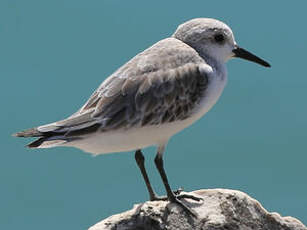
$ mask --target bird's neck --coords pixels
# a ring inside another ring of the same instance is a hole
[[[215,58],[208,55],[201,55],[200,53],[200,55],[207,64],[212,67],[212,68],[217,74],[217,76],[221,76],[223,78],[227,76],[227,71],[225,63],[222,61],[218,60]]]

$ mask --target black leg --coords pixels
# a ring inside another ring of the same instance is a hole
[[[159,172],[166,190],[168,199],[170,202],[179,204],[185,211],[195,217],[197,217],[197,214],[188,207],[178,199],[183,198],[188,198],[200,201],[202,199],[200,198],[195,197],[191,195],[184,196],[186,195],[179,196],[176,196],[173,191],[172,191],[167,178],[166,173],[164,169],[163,158],[164,147],[159,147],[157,154],[155,158],[155,164]]]
[[[169,185],[168,181],[164,168],[163,158],[163,153],[160,153],[158,152],[155,158],[155,164],[159,172],[161,177],[166,190],[168,199],[172,202],[175,202],[176,198],[174,194],[171,189],[170,185]]]
[[[135,159],[140,170],[144,179],[147,189],[149,193],[150,199],[151,201],[156,200],[158,199],[152,187],[147,174],[144,163],[145,159],[140,149],[135,152]]]

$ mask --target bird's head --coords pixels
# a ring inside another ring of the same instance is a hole
[[[179,26],[173,35],[173,37],[178,39],[189,45],[195,49],[202,57],[214,59],[216,61],[221,62],[225,62],[234,57],[239,57],[251,61],[255,62],[266,67],[270,67],[270,64],[249,52],[244,49],[239,47],[236,42],[234,38],[232,30],[224,23],[220,21],[214,19],[208,18],[196,18],[198,19],[193,19],[184,23]]]

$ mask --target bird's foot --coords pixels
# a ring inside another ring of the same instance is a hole
[[[181,188],[178,189],[174,191],[173,192],[174,196],[178,199],[180,200],[181,199],[191,199],[195,201],[199,202],[203,200],[201,197],[199,197],[185,193],[183,195],[182,192],[185,191]],[[170,199],[166,196],[157,196],[156,194],[152,194],[151,198],[150,196],[150,201],[165,201]]]
[[[183,190],[181,188],[177,190],[172,192],[169,196],[158,196],[154,194],[151,198],[150,200],[153,201],[164,201],[168,200],[172,203],[175,203],[182,207],[185,212],[186,210],[186,212],[194,217],[197,217],[197,214],[181,201],[181,199],[191,199],[198,202],[202,201],[204,200],[200,197],[195,196],[190,194],[185,194],[187,193],[182,194]]]
[[[151,194],[150,199],[150,201],[164,201],[169,200],[167,196],[158,196],[154,193],[155,194]],[[178,197],[178,199],[185,198],[187,197],[182,197],[183,195],[187,195],[185,194],[180,195],[181,192],[183,192],[183,190],[184,189],[180,188],[174,191],[173,192],[176,197]]]
[[[173,193],[171,194],[169,194],[168,199],[171,203],[175,203],[179,205],[186,213],[196,218],[198,216],[196,212],[189,207],[184,203],[180,200],[183,199],[191,199],[198,202],[204,200],[200,197],[197,197],[193,195],[187,194],[179,194],[177,195]]]

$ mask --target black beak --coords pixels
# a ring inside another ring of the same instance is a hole
[[[271,65],[267,62],[251,53],[242,48],[241,48],[238,46],[237,45],[235,49],[233,49],[233,53],[236,55],[233,57],[238,57],[244,59],[254,62],[266,67],[271,67]]]

